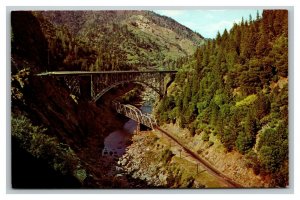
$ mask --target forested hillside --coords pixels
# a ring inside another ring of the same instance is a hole
[[[37,16],[28,11],[17,11],[11,13],[11,121],[12,157],[12,187],[17,188],[70,187],[69,183],[57,183],[63,179],[53,178],[52,182],[48,180],[54,172],[62,177],[67,176],[71,181],[71,187],[111,187],[112,181],[105,184],[97,182],[94,178],[87,178],[88,176],[103,180],[102,171],[104,167],[100,164],[99,157],[93,157],[101,146],[105,136],[110,128],[120,126],[119,122],[112,119],[114,115],[104,106],[97,106],[84,101],[74,101],[65,84],[57,79],[45,79],[35,76],[38,72],[61,70],[80,70],[81,66],[79,60],[83,58],[93,63],[95,52],[87,52],[84,46],[79,46],[65,30],[52,24],[41,16]],[[37,166],[47,166],[48,168],[41,168],[36,174],[34,171],[36,163],[44,163]],[[54,170],[49,176],[49,168]],[[77,182],[73,183],[74,176]],[[25,159],[22,155],[28,155]],[[90,140],[94,142],[91,145]]]
[[[204,41],[202,36],[192,31],[186,27],[169,18],[158,15],[150,11],[57,11],[47,11],[43,12],[35,12],[35,14],[46,19],[54,25],[60,27],[68,33],[78,45],[75,47],[76,56],[79,51],[77,46],[84,46],[85,51],[90,52],[95,52],[95,61],[91,62],[89,59],[83,58],[79,59],[82,70],[120,70],[153,68],[157,68],[173,66],[173,64],[178,58],[192,55],[197,47]],[[68,42],[68,37],[61,39]]]
[[[202,139],[208,141],[210,134],[216,134],[228,151],[237,151],[244,155],[248,162],[247,167],[252,168],[256,174],[260,174],[263,178],[269,179],[273,187],[288,185],[288,12],[284,10],[264,10],[262,16],[257,15],[255,19],[251,17],[234,26],[230,31],[225,30],[222,34],[218,33],[216,38],[208,41],[196,50],[194,56],[179,64],[181,66],[174,82],[170,87],[167,95],[159,105],[157,112],[160,123],[177,123],[182,127],[188,128],[193,136],[202,134]]]

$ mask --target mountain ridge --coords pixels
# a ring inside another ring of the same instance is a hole
[[[132,11],[39,11],[34,13],[42,16],[55,26],[65,29],[72,35],[77,42],[85,44],[97,52],[97,61],[91,66],[87,66],[88,70],[97,70],[102,69],[107,70],[110,68],[114,70],[135,68],[133,69],[144,68],[157,68],[165,66],[171,66],[170,62],[175,61],[181,57],[191,56],[199,45],[204,42],[204,38],[199,34],[194,32],[170,18],[165,16],[161,16],[151,11],[138,11],[134,10]],[[110,63],[110,66],[104,66]]]

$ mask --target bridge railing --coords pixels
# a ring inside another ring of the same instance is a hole
[[[147,113],[143,113],[137,108],[131,105],[127,104],[121,104],[121,103],[117,101],[113,101],[112,104],[116,110],[119,114],[122,114],[133,120],[138,122],[152,129],[157,125],[156,119],[151,115]]]

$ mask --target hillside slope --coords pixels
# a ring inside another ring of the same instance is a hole
[[[200,138],[211,146],[215,143],[210,139],[216,137],[228,152],[237,152],[248,161],[245,167],[250,168],[272,187],[284,187],[288,186],[288,86],[288,12],[284,10],[263,10],[262,17],[257,16],[256,20],[243,21],[239,24],[235,24],[230,31],[225,30],[221,36],[220,32],[215,39],[207,41],[205,45],[199,47],[193,57],[183,64],[168,92],[168,97],[164,98],[158,108],[157,114],[161,123],[176,123],[182,128],[188,128],[191,133],[188,140],[192,143]]]
[[[83,43],[97,52],[97,59],[93,65],[83,66],[87,70],[97,70],[102,69],[106,70],[111,69],[115,70],[124,69],[139,69],[164,67],[173,65],[170,62],[182,57],[192,55],[196,49],[204,40],[202,36],[192,31],[186,27],[167,17],[164,17],[150,11],[46,11],[37,13],[43,15],[48,20],[56,26],[64,27],[79,43]]]

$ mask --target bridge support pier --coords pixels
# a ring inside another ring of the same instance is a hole
[[[178,71],[172,70],[165,70],[161,71],[155,70],[149,71],[56,71],[48,72],[37,74],[37,76],[50,76],[63,77],[67,86],[70,90],[70,93],[74,95],[83,99],[87,99],[91,101],[96,102],[101,96],[114,87],[126,83],[132,82],[146,86],[151,88],[160,95],[161,99],[166,93],[166,89],[165,78],[167,74],[174,74]]]
[[[92,89],[90,77],[86,76],[81,76],[83,77],[79,77],[80,81],[80,98],[86,100],[90,100],[91,98]]]
[[[141,132],[140,131],[140,125],[141,127],[140,123],[137,123],[136,132],[137,133]]]

